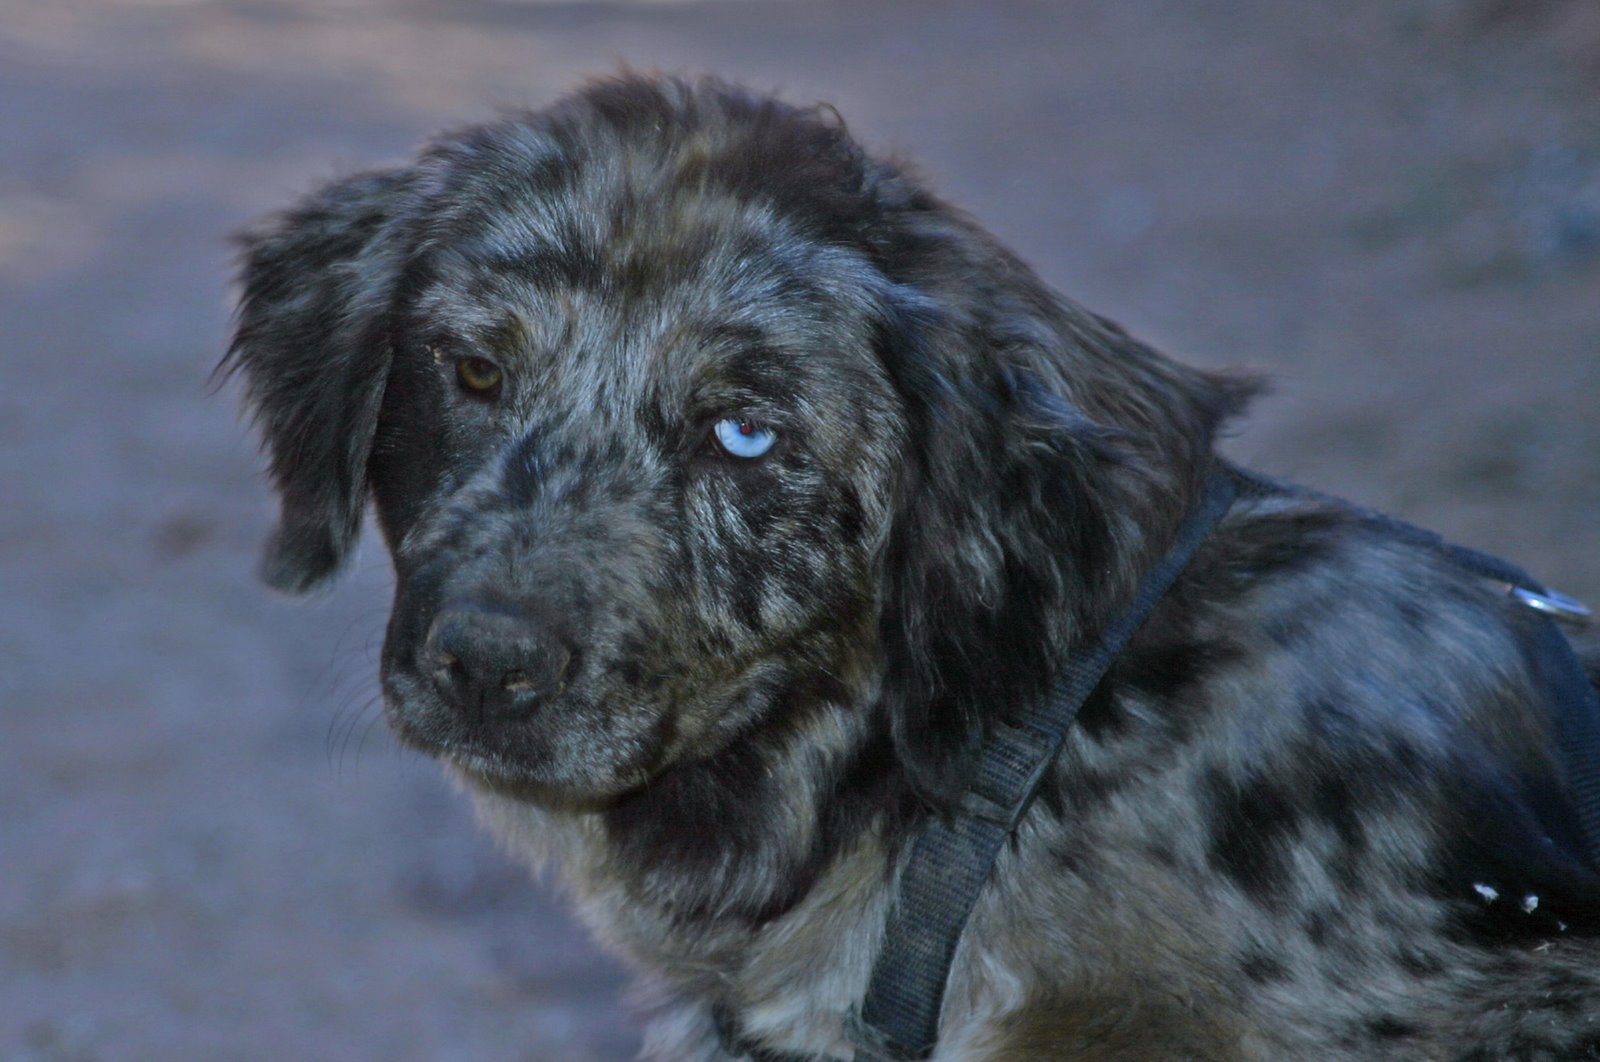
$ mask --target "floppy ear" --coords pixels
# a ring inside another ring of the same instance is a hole
[[[888,661],[882,690],[897,753],[919,794],[937,807],[959,795],[966,768],[994,719],[1037,693],[1050,672],[1061,617],[1050,614],[1075,594],[1083,597],[1103,561],[1110,533],[1101,507],[1084,504],[1096,466],[1113,466],[1124,458],[1118,434],[1048,396],[1023,374],[1003,371],[988,356],[965,357],[945,348],[973,341],[926,300],[896,306],[883,332],[884,358],[907,406],[910,443],[897,510],[884,557],[880,638]]]
[[[295,208],[242,235],[241,293],[232,342],[220,369],[245,374],[247,399],[270,456],[270,472],[281,502],[280,524],[265,545],[260,574],[273,587],[298,594],[313,588],[337,572],[359,532],[365,501],[366,467],[391,359],[385,321],[404,248],[397,236],[399,207],[411,179],[404,170],[366,174],[336,182],[307,197]]]
[[[880,639],[887,656],[883,698],[898,756],[918,792],[937,808],[959,797],[971,762],[991,726],[1045,694],[1070,650],[1103,627],[1132,596],[1142,572],[1164,549],[1206,474],[1215,429],[1254,393],[1254,381],[1199,372],[1167,360],[1111,325],[1052,297],[1021,265],[1006,257],[992,270],[961,269],[959,285],[927,296],[898,285],[880,324],[879,352],[907,409],[910,446],[882,568]]]

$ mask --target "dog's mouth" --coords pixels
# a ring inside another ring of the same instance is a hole
[[[543,704],[537,714],[510,717],[468,712],[438,696],[430,678],[407,669],[385,667],[382,679],[386,718],[394,735],[406,746],[441,760],[473,784],[546,805],[608,800],[644,782],[657,757],[660,711],[608,711],[571,689]]]
[[[440,760],[469,786],[549,808],[576,809],[603,807],[646,785],[676,761],[712,754],[769,712],[783,684],[780,677],[757,665],[684,702],[676,696],[657,703],[608,681],[571,686],[528,717],[474,716],[439,696],[431,677],[390,662],[383,668],[382,681],[386,719],[402,744]]]
[[[402,743],[439,760],[454,774],[473,787],[544,807],[576,810],[600,808],[648,782],[653,773],[648,765],[609,761],[610,757],[587,758],[577,764],[550,754],[530,755],[524,741],[513,752],[498,747],[494,739],[471,736],[420,736],[416,728],[397,723],[392,726]]]

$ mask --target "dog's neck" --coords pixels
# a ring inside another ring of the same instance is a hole
[[[644,786],[604,806],[582,810],[547,810],[513,796],[483,789],[463,777],[463,782],[498,835],[511,838],[517,853],[540,865],[558,863],[567,877],[616,882],[636,904],[653,907],[678,924],[763,926],[794,906],[840,850],[864,832],[878,832],[890,818],[918,815],[918,806],[896,764],[886,725],[870,705],[820,698],[803,707],[788,705],[770,725],[753,730],[711,756],[675,763]]]
[[[552,811],[463,781],[486,825],[518,856],[538,868],[553,867],[595,937],[650,975],[676,1007],[690,1001],[697,1021],[716,1007],[739,1013],[746,1027],[836,1029],[843,1044],[842,1018],[863,995],[886,916],[887,889],[899,851],[884,840],[910,834],[898,817],[923,814],[902,773],[894,766],[885,725],[879,738],[868,736],[871,713],[855,705],[814,705],[809,725],[793,734],[752,734],[751,744],[681,768],[607,811]],[[690,1040],[704,1033],[687,1014],[658,1024],[654,1034]],[[660,1058],[683,1055],[670,1044],[657,1044]]]

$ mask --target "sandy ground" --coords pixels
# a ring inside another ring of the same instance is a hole
[[[585,74],[631,65],[720,72],[803,100],[833,100],[869,144],[904,150],[1069,293],[1192,361],[1267,369],[1279,386],[1230,445],[1245,460],[1387,508],[1523,562],[1559,586],[1600,603],[1600,6],[1589,0],[1346,0],[1340,4],[1250,0],[623,3],[129,0],[0,0],[0,1058],[625,1059],[638,1041],[616,962],[599,955],[553,897],[499,857],[428,762],[395,749],[374,704],[375,657],[389,575],[375,545],[333,595],[309,604],[271,599],[250,576],[272,509],[232,393],[207,395],[206,376],[225,343],[229,232],[322,176],[399,156],[431,128],[550,98]]]

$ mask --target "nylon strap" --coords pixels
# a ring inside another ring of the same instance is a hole
[[[1587,677],[1571,645],[1552,620],[1540,616],[1536,622],[1535,645],[1545,686],[1550,698],[1555,739],[1573,796],[1582,846],[1590,866],[1600,871],[1600,693]]]
[[[1201,504],[1186,518],[1169,553],[1146,577],[1132,606],[1104,631],[1100,642],[1076,654],[1066,665],[1052,693],[1013,725],[998,722],[980,753],[975,775],[956,812],[945,818],[932,819],[913,843],[862,1008],[851,1030],[861,1062],[889,1062],[926,1058],[934,1046],[946,982],[958,940],[1001,847],[1031,805],[1078,712],[1122,650],[1233,502],[1237,488],[1230,472],[1216,472],[1209,478]]]

